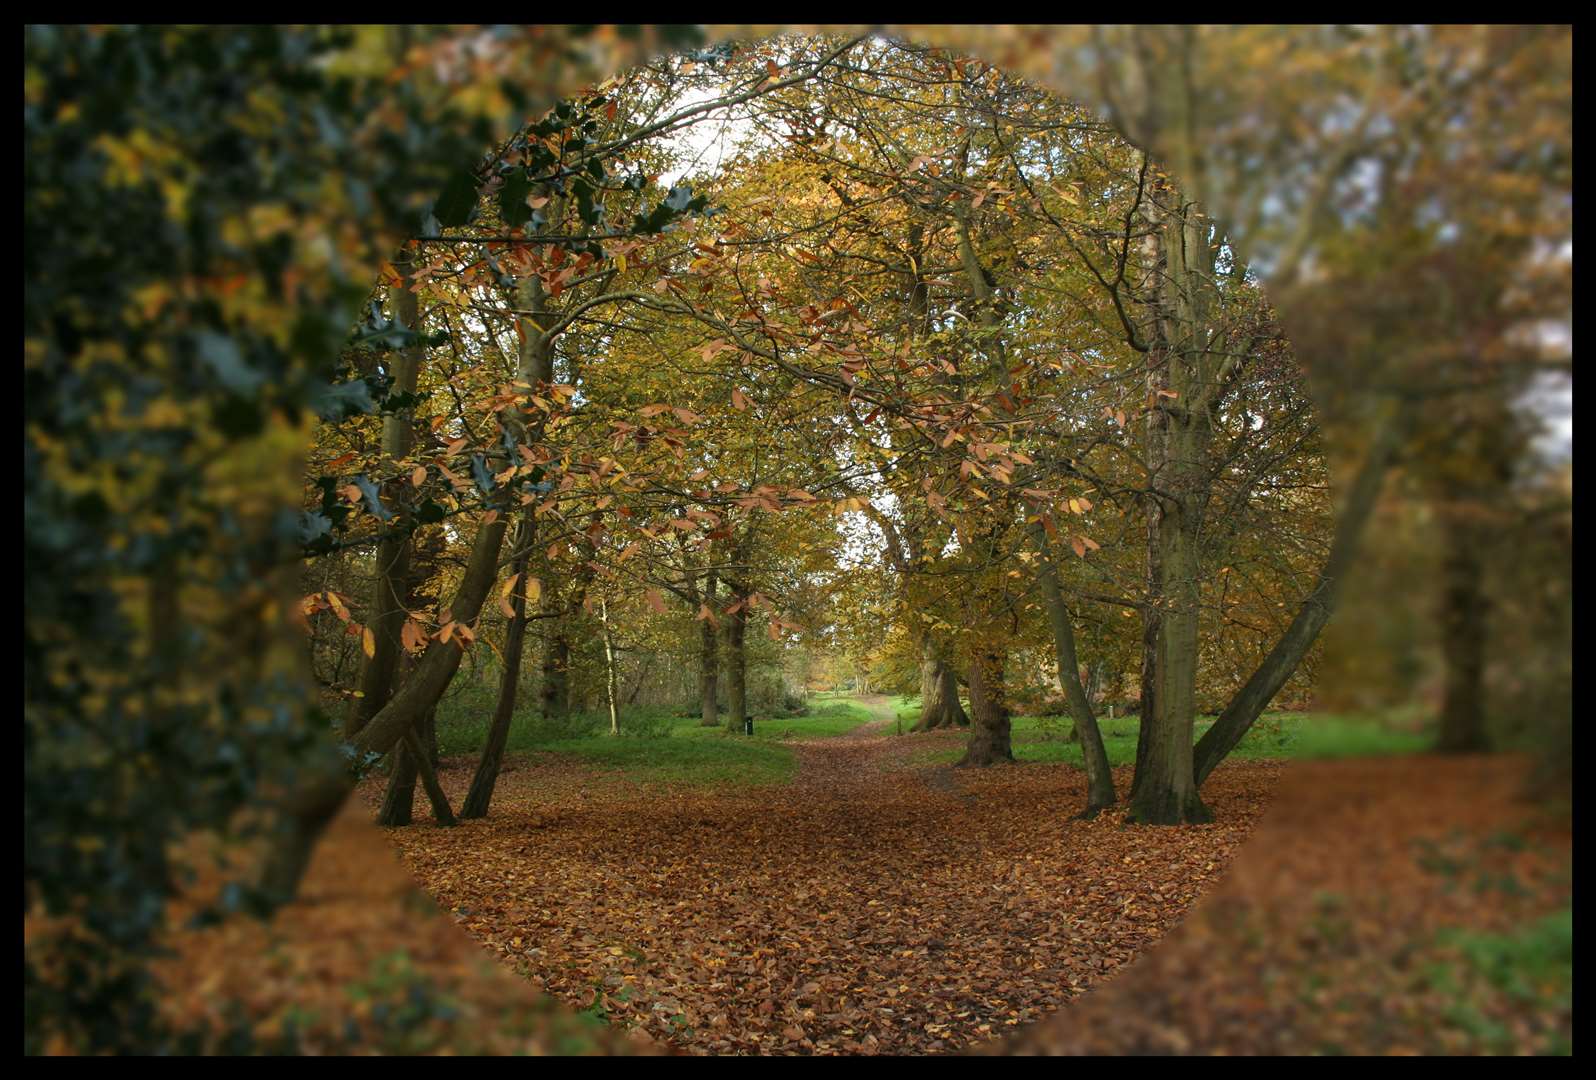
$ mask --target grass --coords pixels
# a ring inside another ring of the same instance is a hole
[[[1281,712],[1263,714],[1229,757],[1243,760],[1288,759],[1298,760],[1376,756],[1420,752],[1429,748],[1433,740],[1427,732],[1414,729],[1413,716],[1405,712],[1377,716]],[[1064,717],[1016,717],[1012,723],[1012,743],[1016,760],[1083,764],[1081,745],[1068,739],[1072,724]],[[1139,720],[1135,716],[1099,720],[1110,765],[1134,764]],[[920,760],[941,764],[958,760],[962,747],[930,749]],[[1196,732],[1199,737],[1213,724],[1215,716],[1198,717]]]
[[[521,712],[513,719],[506,749],[507,754],[555,753],[575,758],[602,769],[619,771],[638,782],[716,787],[777,785],[791,779],[797,759],[784,740],[841,736],[874,718],[866,708],[837,695],[817,695],[807,716],[785,718],[755,717],[753,737],[721,727],[705,728],[696,716],[678,716],[662,709],[623,711],[620,737],[610,735],[606,713],[578,714],[560,721],[546,721],[530,709]],[[486,739],[492,703],[451,702],[448,710],[440,709],[438,735],[441,757],[477,754]]]
[[[1572,1011],[1572,909],[1566,909],[1506,934],[1485,934],[1459,930],[1442,931],[1438,939],[1453,953],[1452,960],[1434,965],[1427,974],[1431,988],[1452,998],[1445,1020],[1477,1039],[1495,1053],[1512,1053],[1523,1039],[1501,1021],[1515,1006],[1546,1022],[1549,1030],[1536,1032],[1536,1054],[1570,1055],[1573,1048],[1565,1032],[1549,1020]]]
[[[796,770],[796,757],[786,741],[841,736],[876,718],[847,693],[813,694],[807,716],[785,718],[755,717],[753,737],[719,727],[703,728],[696,716],[679,716],[662,709],[635,709],[622,712],[620,737],[610,736],[604,713],[577,714],[559,721],[546,721],[527,708],[513,720],[507,747],[508,754],[557,753],[642,782],[714,787],[760,786],[787,782]],[[1278,712],[1263,715],[1230,756],[1241,760],[1358,757],[1417,752],[1427,749],[1432,739],[1410,710],[1375,716]],[[438,738],[442,756],[474,755],[484,743],[493,703],[486,694],[457,694],[440,708]],[[1068,739],[1071,725],[1066,717],[1015,717],[1011,735],[1017,760],[1082,764],[1081,745]],[[1135,716],[1099,719],[1111,765],[1133,764],[1139,720]],[[903,695],[886,698],[906,734],[918,718],[918,700]],[[915,759],[921,763],[950,764],[963,753],[960,746],[930,746]],[[1212,724],[1214,717],[1198,718],[1199,736]]]

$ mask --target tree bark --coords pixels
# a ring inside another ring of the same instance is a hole
[[[412,823],[414,795],[418,771],[405,744],[401,744],[390,753],[392,768],[376,823],[380,826],[389,827],[405,826]],[[436,721],[434,707],[422,720],[421,741],[428,751],[428,756],[435,769],[437,764]]]
[[[960,703],[957,682],[951,667],[941,658],[931,634],[924,634],[921,639],[921,716],[910,732],[926,731],[946,727],[969,726],[971,721]]]
[[[1057,568],[1053,561],[1044,528],[1040,523],[1030,523],[1027,528],[1040,556],[1037,578],[1054,639],[1059,679],[1069,706],[1075,735],[1079,737],[1082,746],[1084,767],[1088,778],[1088,800],[1081,816],[1089,819],[1116,803],[1116,793],[1103,739],[1087,694],[1079,679],[1079,667],[1072,624],[1060,588]]]
[[[409,591],[411,542],[408,532],[379,540],[374,591],[368,622],[374,638],[374,651],[363,669],[361,687],[362,693],[345,717],[343,735],[347,740],[363,728],[391,696],[403,650],[400,637],[407,615],[402,597]],[[405,408],[384,418],[382,441],[383,455],[393,463],[405,458],[414,443],[412,411]],[[424,350],[419,344],[398,351],[393,370],[393,393],[415,393]],[[405,329],[419,331],[419,303],[416,294],[409,289],[410,278],[407,274],[401,282],[388,290],[396,321]]]
[[[613,633],[607,613],[607,599],[601,598],[600,610],[606,661],[606,698],[610,723],[610,734],[615,737],[620,734],[617,703],[618,693],[618,681],[615,648]]]
[[[1413,406],[1404,405],[1377,427],[1374,440],[1343,504],[1329,554],[1310,595],[1302,602],[1292,623],[1197,744],[1194,753],[1195,778],[1199,787],[1243,738],[1257,718],[1290,677],[1333,614],[1344,577],[1351,568],[1386,477],[1394,463],[1414,419]]]
[[[570,712],[570,700],[568,671],[570,656],[570,642],[564,635],[563,627],[556,625],[550,628],[550,636],[545,643],[542,672],[543,676],[541,691],[541,713],[546,720],[567,717]]]
[[[724,616],[726,641],[725,645],[727,676],[727,715],[726,726],[728,731],[739,733],[745,730],[747,713],[745,637],[746,622],[745,598],[734,588],[732,609]]]
[[[968,670],[971,705],[971,722],[969,740],[964,754],[954,767],[983,767],[1014,760],[1011,745],[1011,718],[1005,699],[1004,658],[993,646],[978,646],[971,657]]]
[[[718,707],[719,653],[719,638],[716,628],[709,619],[700,619],[698,623],[700,639],[699,662],[699,692],[701,707],[701,726],[712,727],[719,725]],[[718,580],[716,572],[712,570],[708,572],[703,602],[712,613],[715,609]]]
[[[1444,695],[1436,750],[1445,753],[1478,753],[1491,749],[1486,724],[1484,675],[1489,602],[1482,585],[1483,567],[1478,551],[1479,539],[1465,521],[1451,521],[1446,531],[1446,549],[1442,567],[1443,589],[1440,616],[1441,646],[1445,669]]]
[[[534,519],[529,515],[522,518],[515,543],[516,554],[512,564],[512,572],[518,576],[518,585],[510,599],[512,612],[507,624],[500,689],[486,741],[461,812],[462,819],[481,818],[487,816],[516,707],[527,626],[525,573],[527,569],[535,531]]]

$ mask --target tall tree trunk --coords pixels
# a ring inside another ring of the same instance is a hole
[[[1073,628],[1060,588],[1058,574],[1043,526],[1033,521],[1027,527],[1040,556],[1037,578],[1054,639],[1058,674],[1071,714],[1075,734],[1080,738],[1088,781],[1088,802],[1081,816],[1089,819],[1116,802],[1116,793],[1103,739],[1087,694],[1081,683]]]
[[[698,623],[700,639],[699,662],[699,692],[701,712],[701,726],[711,727],[719,725],[718,707],[719,653],[719,638],[717,630],[710,619],[700,619]],[[712,570],[708,572],[703,602],[710,612],[715,612],[718,581],[717,573]]]
[[[550,635],[545,643],[542,672],[543,676],[541,691],[541,712],[545,719],[565,718],[570,712],[570,697],[568,672],[570,657],[570,642],[564,635],[564,628],[557,624],[550,627]]]
[[[1163,223],[1161,253],[1164,270],[1158,339],[1171,347],[1149,350],[1149,365],[1155,354],[1163,353],[1162,378],[1150,372],[1148,516],[1150,605],[1159,606],[1152,703],[1145,700],[1138,742],[1138,761],[1129,805],[1131,819],[1152,825],[1210,821],[1213,817],[1198,795],[1193,754],[1199,638],[1200,567],[1198,549],[1206,491],[1212,408],[1218,379],[1209,350],[1213,332],[1209,323],[1213,262],[1208,223],[1193,211],[1170,214]],[[1166,403],[1159,394],[1159,383],[1169,384],[1174,404]]]
[[[1451,521],[1445,531],[1445,552],[1442,571],[1443,587],[1440,616],[1441,646],[1445,669],[1444,695],[1436,750],[1446,753],[1484,752],[1491,749],[1486,724],[1484,675],[1489,601],[1482,586],[1483,567],[1478,548],[1480,539],[1466,521]]]
[[[525,577],[535,533],[534,519],[528,514],[522,518],[515,542],[516,554],[512,563],[512,573],[517,575],[517,585],[510,600],[512,612],[507,622],[500,689],[486,742],[460,813],[465,820],[487,816],[515,711],[527,626],[526,600],[527,582]]]
[[[607,613],[607,598],[601,598],[600,607],[606,663],[606,698],[610,723],[610,734],[615,737],[620,734],[617,703],[618,693],[618,681],[616,655],[613,632]]]
[[[1165,518],[1161,531],[1161,561],[1164,574],[1165,609],[1162,615],[1156,674],[1156,712],[1141,719],[1145,751],[1129,806],[1131,819],[1145,824],[1179,824],[1212,821],[1212,816],[1198,795],[1193,763],[1196,667],[1198,660],[1198,568],[1194,523],[1186,518],[1190,507],[1178,506]]]
[[[747,711],[745,637],[746,621],[745,599],[740,590],[733,590],[734,601],[724,618],[726,639],[725,643],[727,684],[727,730],[739,733],[745,731]]]
[[[1011,745],[1011,717],[1006,703],[1004,673],[1004,657],[998,649],[988,644],[976,646],[971,656],[968,670],[971,705],[971,726],[966,751],[955,767],[983,767],[1014,760]]]
[[[411,543],[408,533],[384,537],[378,544],[373,595],[368,622],[374,637],[374,652],[362,672],[361,694],[345,717],[343,736],[347,739],[359,732],[391,697],[403,649],[399,638],[407,615],[403,598],[409,590]],[[383,423],[382,448],[386,459],[394,463],[406,457],[415,441],[411,409],[405,409],[386,416]],[[394,393],[415,393],[424,350],[419,344],[400,349],[394,362]],[[419,301],[409,287],[411,279],[407,274],[399,284],[390,287],[389,294],[396,321],[407,330],[419,331]]]
[[[1415,416],[1413,405],[1402,405],[1376,426],[1373,441],[1341,508],[1329,553],[1309,596],[1302,602],[1291,624],[1196,745],[1194,756],[1195,779],[1199,787],[1243,738],[1253,723],[1297,668],[1332,615],[1344,580],[1354,561],[1384,482],[1410,430]]]

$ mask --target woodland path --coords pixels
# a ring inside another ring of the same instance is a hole
[[[1124,829],[1114,814],[1083,823],[1072,818],[1085,796],[1085,777],[1071,765],[1038,763],[958,772],[951,791],[933,783],[937,768],[915,762],[928,750],[960,742],[961,732],[890,736],[891,708],[880,700],[865,702],[879,718],[844,736],[789,742],[799,756],[798,774],[787,784],[733,789],[643,785],[562,762],[523,763],[503,774],[491,817],[446,830],[423,826],[389,831],[414,874],[466,931],[534,984],[569,1003],[694,1053],[937,1053],[965,1049],[1039,1019],[1112,974],[1167,931],[1217,877],[1268,801],[1281,767],[1276,762],[1227,765],[1204,789],[1220,823],[1185,829]],[[447,760],[439,773],[452,798],[464,794],[473,762]]]

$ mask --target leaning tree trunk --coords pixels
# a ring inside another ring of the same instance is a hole
[[[983,767],[1014,760],[1011,743],[1011,719],[1005,700],[1004,658],[998,650],[988,645],[977,646],[970,659],[968,675],[971,703],[971,727],[965,755],[956,763],[956,767]]]
[[[1382,486],[1409,431],[1416,412],[1411,405],[1403,405],[1381,423],[1338,516],[1331,549],[1308,597],[1302,602],[1291,624],[1193,750],[1195,778],[1199,787],[1245,735],[1260,714],[1293,674],[1334,612],[1344,578],[1352,566]]]
[[[507,624],[500,689],[488,735],[461,812],[463,819],[483,818],[487,815],[501,766],[516,705],[527,625],[526,600],[527,583],[525,577],[535,530],[533,519],[529,515],[522,518],[515,543],[516,555],[511,565],[518,583],[510,599],[511,611]]]
[[[1041,558],[1037,578],[1053,634],[1059,680],[1069,706],[1075,735],[1080,739],[1088,782],[1088,801],[1081,816],[1089,819],[1116,802],[1116,793],[1103,739],[1087,694],[1081,683],[1073,628],[1060,588],[1058,574],[1043,525],[1033,522],[1027,528]]]
[[[348,773],[332,774],[320,771],[288,796],[283,812],[284,826],[260,869],[258,882],[274,895],[284,900],[294,893],[317,840],[353,788],[355,778]],[[430,644],[407,682],[343,747],[350,760],[357,763],[371,761],[392,750],[440,700],[461,663],[464,648],[454,639]],[[449,609],[455,622],[473,625],[498,574],[498,561],[509,519],[503,510],[479,527],[461,582]],[[518,374],[527,380],[552,353],[552,340],[538,319],[546,314],[541,280],[534,276],[527,281],[525,300],[533,314],[526,327]]]

